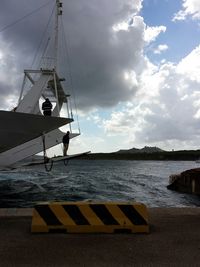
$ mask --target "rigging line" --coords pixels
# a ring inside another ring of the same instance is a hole
[[[67,68],[64,68],[64,72],[64,76],[69,77],[70,77],[69,70],[69,62],[67,52],[68,52],[66,48],[66,44],[64,36],[64,28],[62,24],[61,25],[61,33],[60,37],[61,37],[60,47],[61,45],[60,54],[67,55],[67,60],[66,57],[62,59],[65,61],[63,62],[67,63]],[[68,98],[66,94],[65,96],[66,105],[67,111],[67,115],[68,117],[73,119],[72,107],[71,98]],[[69,125],[70,131],[72,134],[72,123],[70,121]],[[71,89],[70,78],[68,83],[66,82],[68,88],[68,85]],[[65,69],[66,69],[68,70],[65,71]]]
[[[63,45],[64,51],[64,55],[68,56],[66,61],[68,65],[68,74],[67,72],[69,79],[69,87],[71,88],[72,94],[73,92],[73,85],[71,72],[70,63],[69,53],[66,40],[65,35],[64,26],[62,23],[61,27],[62,25],[62,30],[63,36],[62,34],[63,40],[63,42],[61,42],[65,45]],[[68,105],[68,114],[70,110],[69,118],[70,116],[73,120],[73,116],[72,103],[71,98],[69,98]],[[69,124],[70,128],[71,133],[72,131],[71,123]],[[73,98],[75,99],[75,97],[73,94]],[[78,123],[78,118],[77,120],[77,125]]]
[[[43,149],[43,154],[45,169],[48,173],[49,172],[52,170],[53,165],[53,161],[48,158],[46,152],[45,136],[45,134],[42,135]],[[47,165],[49,162],[50,160],[50,166],[48,167]]]
[[[49,18],[46,26],[42,34],[42,37],[38,46],[35,53],[32,64],[31,63],[31,68],[32,68],[34,64],[39,50],[41,46],[42,42],[44,39],[44,37],[46,33],[51,20],[53,15],[54,11],[56,5],[54,4],[52,11]],[[45,49],[46,51],[46,48]]]
[[[46,52],[51,38],[49,37],[47,41],[42,55],[39,62],[38,67],[38,69],[41,65],[44,58],[44,56]]]
[[[80,133],[80,128],[78,114],[77,110],[76,99],[74,87],[73,82],[71,70],[71,63],[69,54],[70,52],[69,45],[67,43],[66,35],[64,29],[63,20],[61,17],[61,25],[63,30],[64,36],[64,41],[66,48],[66,53],[68,58],[69,74],[70,81],[72,89],[72,93],[73,95],[75,108],[77,121],[79,133]],[[69,41],[69,38],[68,39]]]
[[[7,25],[0,29],[0,33],[7,30],[8,29],[13,26],[20,22],[29,16],[30,16],[38,11],[49,4],[49,3],[53,1],[51,0],[49,1],[45,4],[36,9],[29,13],[23,16],[22,18],[18,19],[15,21]]]

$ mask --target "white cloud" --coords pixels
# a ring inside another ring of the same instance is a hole
[[[200,80],[198,76],[200,72],[200,45],[196,49],[176,65],[171,63],[165,63],[158,68],[154,67],[147,70],[141,75],[140,84],[141,88],[131,104],[128,104],[122,111],[112,113],[110,119],[104,120],[104,126],[107,133],[113,135],[123,134],[127,136],[124,142],[124,146],[129,142],[129,147],[147,145],[158,145],[165,149],[173,149],[194,148],[198,142],[200,133],[200,103],[199,99],[200,95]],[[191,68],[185,67],[190,65]]]
[[[157,54],[161,54],[162,52],[167,50],[168,49],[168,45],[164,44],[160,44],[162,45],[158,45],[158,46],[155,50],[154,48],[154,53]]]
[[[151,27],[147,26],[144,33],[144,40],[148,43],[153,42],[151,41],[155,41],[155,40],[161,32],[165,32],[167,28],[165,27],[167,26],[157,26]]]
[[[112,27],[115,32],[117,32],[121,30],[123,30],[128,31],[130,26],[128,23],[129,22],[122,22],[118,23],[114,25],[112,26],[114,27]]]
[[[200,46],[198,46],[187,56],[183,59],[181,61],[178,65],[177,68],[177,72],[185,76],[185,78],[189,79],[192,81],[200,83],[200,77],[199,73],[200,67]]]
[[[182,10],[178,11],[174,16],[173,21],[180,20],[184,20],[189,16],[191,16],[193,20],[194,19],[200,19],[200,1],[198,0],[181,0],[183,1],[182,6]]]

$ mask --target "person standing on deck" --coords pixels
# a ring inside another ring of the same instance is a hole
[[[67,152],[69,145],[69,140],[70,140],[69,136],[70,132],[68,130],[67,133],[64,135],[62,140],[63,144],[63,156],[67,156]]]
[[[47,99],[46,97],[45,102],[44,101],[42,105],[43,115],[46,116],[51,116],[52,104],[48,98]]]

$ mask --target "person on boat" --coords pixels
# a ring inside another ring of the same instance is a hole
[[[67,133],[64,135],[62,140],[63,144],[63,156],[67,156],[67,149],[68,151],[70,136],[69,138],[70,133],[68,130]]]
[[[46,97],[45,102],[43,102],[42,107],[43,112],[44,116],[51,116],[52,104],[48,98],[47,99]]]

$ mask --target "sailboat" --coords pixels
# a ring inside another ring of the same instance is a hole
[[[62,14],[62,4],[60,0],[56,0],[56,7],[55,32],[53,66],[49,67],[43,67],[33,70],[32,69],[24,70],[24,77],[22,87],[17,106],[13,110],[9,111],[0,110],[0,120],[1,124],[0,133],[0,169],[12,168],[19,165],[18,163],[25,159],[44,151],[52,147],[61,143],[64,133],[58,128],[73,122],[74,120],[69,111],[68,112],[68,118],[61,117],[61,109],[65,103],[67,107],[70,95],[66,94],[62,82],[63,84],[64,79],[60,77],[57,71],[58,41],[58,28],[59,18]],[[49,98],[54,107],[51,116],[43,116],[40,106],[41,100]],[[71,129],[70,135],[70,139],[78,136],[80,132],[73,133]],[[29,91],[25,90],[25,85],[29,83],[30,87]]]

